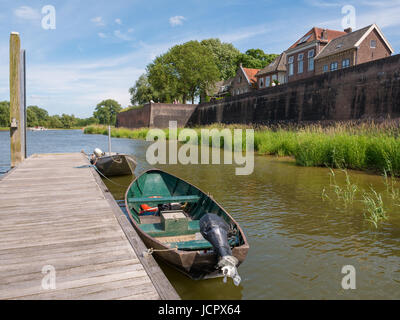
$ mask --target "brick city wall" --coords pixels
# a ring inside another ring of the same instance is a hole
[[[297,122],[302,121],[345,120],[373,118],[377,119],[390,117],[395,118],[400,117],[400,54],[387,58],[378,60],[344,69],[270,88],[261,89],[254,92],[241,95],[199,105],[188,122],[188,126],[203,125],[219,122],[224,123],[260,124],[281,121]]]
[[[117,127],[134,128],[142,128],[146,127],[159,128],[167,128],[169,124],[169,121],[177,121],[179,127],[184,127],[198,105],[186,104],[173,104],[151,103],[145,105],[143,108],[135,109],[120,113],[117,116]]]

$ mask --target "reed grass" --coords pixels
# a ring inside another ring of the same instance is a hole
[[[378,223],[388,219],[382,198],[382,195],[377,192],[371,188],[371,193],[366,193],[362,194],[364,206],[364,215],[367,221],[371,222],[378,229]]]
[[[289,156],[294,158],[297,164],[301,166],[326,166],[334,168],[351,169],[371,171],[381,174],[385,172],[389,175],[400,176],[400,122],[392,120],[387,120],[382,122],[366,121],[362,122],[337,122],[329,124],[318,123],[314,124],[308,124],[259,126],[255,127],[243,125],[230,125],[216,124],[194,129],[199,135],[202,128],[207,129],[228,129],[232,131],[236,129],[254,129],[254,151],[261,155]],[[121,128],[111,130],[114,137],[137,139],[145,139],[149,129],[145,128],[132,130]],[[107,134],[107,127],[92,126],[85,129],[85,133]],[[221,139],[221,147],[230,142]],[[245,146],[245,134],[243,134],[242,146]],[[169,131],[165,128],[167,139],[169,138]],[[203,140],[203,144],[208,142]]]

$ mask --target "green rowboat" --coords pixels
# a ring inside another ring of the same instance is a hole
[[[221,264],[222,257],[218,255],[219,251],[217,247],[204,238],[204,227],[206,218],[219,219],[221,223],[226,225],[226,246],[236,264],[235,269],[245,260],[249,247],[243,231],[233,218],[210,196],[191,184],[173,175],[158,169],[152,169],[143,173],[131,184],[126,193],[125,200],[126,208],[133,225],[145,244],[154,255],[176,268],[193,279],[200,279],[227,275]],[[212,220],[207,226],[216,224]]]

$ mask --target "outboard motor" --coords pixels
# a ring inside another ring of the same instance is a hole
[[[102,157],[105,153],[100,149],[98,148],[96,148],[93,153],[94,153],[94,155],[98,158]]]
[[[215,214],[208,213],[201,218],[199,222],[200,226],[200,232],[205,239],[210,242],[215,250],[219,257],[218,267],[221,269],[224,276],[224,282],[226,283],[228,277],[232,278],[236,286],[240,285],[241,279],[237,271],[237,265],[239,261],[233,256],[228,240],[228,236],[229,226],[222,218]]]

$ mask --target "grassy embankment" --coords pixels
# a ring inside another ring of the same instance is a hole
[[[305,126],[295,126],[259,127],[255,129],[254,144],[255,151],[261,155],[292,156],[299,166],[326,166],[334,168],[343,168],[384,173],[400,176],[400,126],[395,122],[385,122],[380,124],[369,122],[360,124],[354,123],[337,123],[326,127],[316,124]],[[149,129],[145,128],[132,130],[123,128],[113,128],[111,134],[114,138],[145,139]],[[108,134],[106,127],[98,126],[90,126],[85,128],[85,134]],[[222,126],[218,125],[204,127],[210,129],[214,128],[218,129],[227,128],[232,130],[236,128],[244,129],[249,127],[237,125]],[[165,130],[168,139],[168,129]],[[199,128],[194,129],[200,133]]]

